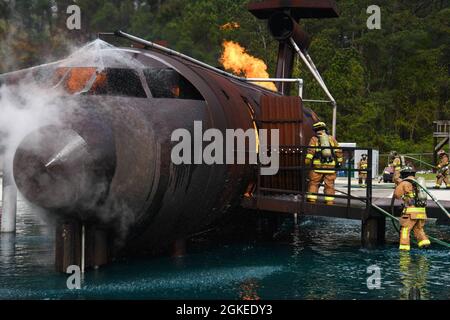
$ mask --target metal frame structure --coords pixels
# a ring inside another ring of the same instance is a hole
[[[290,38],[290,42],[294,49],[297,53],[305,65],[306,65],[313,76],[325,93],[330,100],[331,101],[327,101],[332,105],[333,109],[332,124],[332,136],[336,136],[337,112],[337,103],[336,101],[329,91],[324,81],[314,63],[312,59],[307,52],[303,52],[296,43],[293,38]]]
[[[249,82],[272,82],[291,83],[298,83],[298,96],[302,98],[303,98],[303,86],[304,82],[303,79],[299,78],[242,78],[245,80]]]
[[[437,152],[441,149],[448,143],[449,148],[450,150],[450,120],[438,120],[440,121],[435,121],[433,122],[434,126],[433,139],[434,140],[433,159],[434,164],[438,163],[437,162]],[[437,140],[442,139],[440,142]]]
[[[345,200],[345,214],[339,215],[342,217],[350,217],[351,203],[351,199],[356,200],[356,197],[352,196],[352,190],[351,185],[353,172],[367,172],[367,185],[365,197],[359,197],[358,201],[364,200],[365,204],[365,216],[369,215],[372,202],[372,183],[373,177],[372,166],[373,150],[369,148],[339,147],[314,147],[318,149],[323,149],[327,148],[335,150],[338,148],[349,155],[354,154],[355,151],[359,150],[367,152],[368,156],[368,169],[357,169],[351,168],[350,162],[346,162],[345,166],[340,168],[329,169],[338,172],[347,172],[347,190],[346,194],[337,194],[333,197],[337,199],[341,199]],[[311,193],[307,192],[307,183],[302,183],[300,190],[279,189],[262,186],[260,178],[258,179],[257,192],[257,197],[261,198],[261,195],[269,195],[292,194],[300,196],[300,213],[308,214],[309,210],[306,205],[306,195],[309,194],[320,196],[324,196],[324,194],[318,193]],[[293,171],[293,174],[300,174],[302,178],[299,180],[303,181],[307,181],[307,177],[310,171],[314,170],[313,168],[302,165],[300,166],[279,167],[279,172],[288,170],[289,171]],[[309,146],[280,146],[280,149],[295,148],[300,150],[300,163],[304,163],[306,152]],[[257,209],[265,210],[257,198],[256,200]],[[339,204],[334,207],[341,211],[343,210],[341,201]],[[258,164],[258,171],[260,174],[261,164]],[[333,210],[333,206],[327,206],[332,210]],[[345,158],[352,158],[348,156]],[[359,217],[362,219],[365,217]]]

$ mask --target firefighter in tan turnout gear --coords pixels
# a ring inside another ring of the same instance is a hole
[[[359,185],[362,189],[363,188],[367,187],[367,171],[359,171],[358,175]],[[368,155],[366,154],[362,154],[361,156],[361,160],[359,161],[357,165],[357,169],[362,170],[367,169],[368,167],[368,159],[367,161]]]
[[[307,198],[308,202],[316,202],[318,197],[311,193],[318,193],[320,183],[323,181],[325,186],[324,188],[325,202],[330,205],[334,203],[336,172],[334,169],[341,166],[343,162],[343,154],[341,149],[321,148],[322,147],[339,147],[339,145],[335,138],[328,134],[326,125],[322,122],[316,122],[313,126],[316,135],[311,138],[305,161],[306,166],[310,166],[312,163],[312,169],[309,173],[309,182]]]
[[[403,200],[403,211],[400,220],[400,250],[410,250],[410,233],[412,230],[416,239],[417,239],[419,248],[430,246],[430,241],[426,235],[424,229],[425,223],[427,218],[426,211],[427,195],[420,187],[413,183],[403,179],[415,180],[415,170],[410,167],[405,167],[401,172],[401,180],[395,189],[394,194],[395,198]]]
[[[401,180],[400,177],[400,172],[402,167],[402,163],[400,155],[395,151],[391,151],[391,154],[390,154],[392,161],[392,166],[394,170],[393,177],[393,182],[397,185],[399,184]]]
[[[439,189],[443,183],[443,181],[447,189],[450,189],[450,170],[449,157],[447,153],[443,150],[438,151],[439,160],[439,164],[437,166],[437,178],[435,188]]]

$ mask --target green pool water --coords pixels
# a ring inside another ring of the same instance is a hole
[[[287,219],[274,240],[269,242],[253,241],[226,243],[213,243],[205,241],[197,241],[190,245],[188,255],[182,258],[161,257],[133,259],[119,262],[87,273],[82,279],[82,290],[69,290],[66,285],[67,275],[55,273],[53,269],[53,231],[24,203],[19,201],[18,231],[16,236],[0,235],[0,299],[407,299],[411,287],[420,288],[422,299],[450,299],[450,251],[437,246],[425,251],[414,249],[408,254],[400,254],[397,247],[395,230],[388,223],[387,246],[369,251],[360,247],[360,222],[337,219],[315,218],[301,218],[297,226]],[[380,268],[381,289],[369,289],[367,285],[367,268],[374,265]],[[437,226],[431,221],[426,228],[429,233],[442,239],[450,240],[450,226]]]

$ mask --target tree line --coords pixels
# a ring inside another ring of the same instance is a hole
[[[338,141],[354,142],[386,152],[394,149],[400,152],[432,152],[433,120],[450,118],[449,85],[450,66],[450,0],[337,0],[340,19],[304,20],[300,23],[313,38],[309,52],[338,103]],[[270,35],[265,22],[256,19],[245,9],[249,0],[122,0],[0,0],[0,73],[27,67],[63,57],[75,46],[96,38],[98,32],[121,29],[149,40],[164,40],[170,47],[218,67],[224,39],[240,43],[250,54],[262,59],[268,64],[270,75],[274,74],[277,51],[277,44]],[[301,62],[296,62],[294,75],[305,79],[305,98],[319,99],[326,98]],[[381,30],[369,30],[366,25],[368,15],[365,9],[374,3],[381,7]],[[77,4],[81,9],[81,30],[68,30],[66,24],[68,16],[67,6]],[[308,104],[326,121],[331,122],[331,109],[328,105]],[[223,28],[229,22],[238,27]]]

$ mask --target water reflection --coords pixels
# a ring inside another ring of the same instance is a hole
[[[375,250],[360,249],[360,221],[355,221],[302,217],[297,225],[290,222],[284,224],[285,230],[281,232],[276,241],[224,244],[208,243],[192,243],[186,256],[180,259],[168,257],[156,257],[119,261],[109,266],[87,273],[83,281],[83,289],[79,292],[70,292],[66,286],[67,274],[55,274],[53,250],[54,232],[47,222],[39,218],[35,211],[19,201],[18,232],[16,237],[6,234],[0,236],[0,299],[11,298],[44,299],[48,298],[107,299],[241,299],[249,300],[272,299],[407,299],[411,288],[420,288],[422,299],[448,299],[450,284],[450,256],[447,250],[438,247],[423,251],[413,250],[405,255],[398,252],[398,233],[392,228],[388,230],[386,247]],[[368,290],[366,267],[376,264],[382,269],[382,290]],[[429,225],[428,230],[431,235],[441,233],[443,239],[450,234],[450,227]]]
[[[248,279],[241,283],[240,288],[240,299],[243,300],[259,300],[261,299],[258,294],[257,290],[259,286],[258,281],[257,279],[251,278],[252,279]]]
[[[6,265],[14,263],[16,251],[16,237],[15,233],[0,233],[0,259],[1,263]]]
[[[292,253],[292,258],[295,258],[300,255],[304,248],[303,242],[301,238],[300,228],[298,224],[294,224],[294,228],[292,234],[292,241],[291,243],[293,252]]]
[[[414,291],[417,290],[420,292],[420,299],[429,299],[429,292],[427,286],[428,275],[430,267],[430,263],[424,253],[413,256],[410,252],[400,252],[399,259],[399,264],[400,276],[403,287],[400,294],[400,299],[404,300],[412,298],[411,295],[414,295]]]

